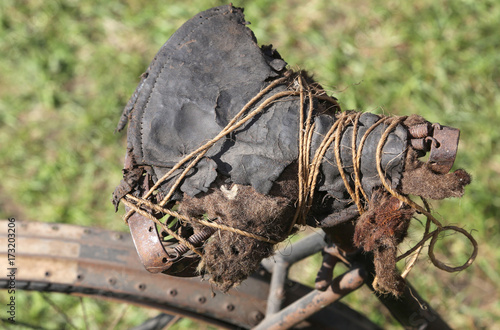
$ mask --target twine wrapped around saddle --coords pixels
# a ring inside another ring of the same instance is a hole
[[[255,270],[262,259],[273,254],[275,244],[284,240],[299,227],[305,225],[335,229],[337,225],[350,222],[356,225],[354,235],[345,239],[355,245],[375,254],[378,290],[399,294],[402,281],[395,269],[397,246],[406,235],[409,222],[416,210],[428,218],[425,235],[416,246],[400,258],[420,249],[429,238],[432,247],[441,231],[451,229],[461,232],[473,242],[475,252],[463,267],[471,263],[477,252],[477,245],[471,236],[461,228],[443,226],[432,216],[425,200],[423,208],[408,198],[409,193],[431,198],[459,197],[471,179],[465,171],[448,172],[451,166],[440,173],[417,159],[440,141],[432,141],[432,133],[439,130],[420,117],[389,117],[351,111],[341,111],[336,99],[330,96],[303,71],[293,72],[286,69],[286,64],[271,46],[259,47],[239,8],[224,6],[211,9],[197,15],[182,26],[158,52],[124,111],[118,130],[123,129],[128,121],[128,144],[123,180],[114,192],[113,200],[116,207],[120,201],[126,205],[129,224],[139,253],[148,270],[182,276],[206,274],[224,291],[239,283]],[[419,182],[425,175],[438,185],[429,190]],[[449,270],[435,259],[431,247],[428,254],[437,267]],[[156,243],[154,247],[143,242],[148,237]],[[430,233],[431,221],[438,228]],[[411,269],[411,262],[403,276]]]

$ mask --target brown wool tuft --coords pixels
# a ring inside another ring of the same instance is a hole
[[[257,192],[250,186],[232,184],[228,185],[219,180],[211,188],[208,192],[192,197],[185,195],[179,207],[179,212],[186,216],[200,218],[206,216],[211,219],[218,219],[219,223],[278,241],[285,239],[288,235],[290,220],[295,214],[294,197],[297,193],[296,181],[292,174],[296,169],[292,164],[275,183],[269,195],[264,195]],[[272,255],[274,251],[273,244],[264,242],[229,231],[219,229],[204,245],[204,257],[200,269],[211,276],[211,281],[217,285],[221,291],[225,292],[245,279],[258,268],[261,260]]]
[[[451,197],[462,197],[464,193],[464,189],[466,185],[470,184],[471,180],[470,176],[465,170],[461,169],[451,173],[443,174],[436,173],[432,171],[429,165],[418,160],[418,155],[416,151],[410,148],[408,152],[405,166],[405,170],[402,174],[401,185],[401,193],[408,195],[417,195],[425,198],[439,200]]]
[[[385,246],[380,246],[374,253],[374,263],[376,275],[376,278],[373,284],[375,290],[383,294],[391,294],[395,296],[399,296],[403,293],[405,286],[405,280],[400,275],[395,266],[397,253],[397,248],[394,246],[389,247]]]
[[[362,214],[358,220],[355,228],[354,239],[354,243],[357,247],[361,247],[367,252],[373,252],[377,280],[376,285],[376,290],[382,293],[390,293],[396,296],[400,295],[404,287],[404,280],[401,278],[396,269],[396,263],[397,245],[402,242],[406,236],[410,221],[414,213],[414,210],[383,189],[379,188],[373,192],[372,197],[367,211]]]

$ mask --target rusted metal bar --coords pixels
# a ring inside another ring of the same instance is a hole
[[[274,314],[280,310],[286,296],[285,287],[285,283],[288,273],[289,268],[292,264],[320,251],[326,244],[324,238],[326,234],[322,231],[318,231],[292,244],[288,247],[277,252],[273,257],[269,258],[263,262],[272,274],[267,306],[266,315]]]
[[[285,293],[285,282],[288,274],[288,270],[290,265],[289,263],[281,259],[276,261],[273,271],[270,284],[270,289],[267,302],[266,315],[270,315],[275,313],[280,310],[284,300],[286,296]]]
[[[335,266],[340,260],[341,262],[342,257],[338,248],[335,244],[324,248],[322,252],[323,258],[322,264],[320,269],[317,274],[315,282],[315,289],[322,291],[326,290],[333,280],[333,274]]]
[[[325,241],[325,231],[317,231],[307,236],[298,241],[293,243],[289,246],[281,249],[273,256],[262,260],[261,264],[268,272],[273,273],[273,269],[275,264],[280,260],[285,261],[291,264],[301,260],[320,251],[327,245]]]
[[[302,321],[327,306],[338,300],[347,294],[357,289],[364,283],[365,273],[361,268],[355,268],[334,279],[331,285],[324,291],[315,290],[305,296],[301,299],[290,305],[278,313],[272,315],[268,315],[254,330],[273,329],[271,330],[288,329]]]

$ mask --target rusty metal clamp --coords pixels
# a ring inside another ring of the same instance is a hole
[[[409,127],[409,133],[412,138],[411,140],[411,144],[414,149],[426,152],[430,152],[428,162],[434,172],[445,174],[450,171],[454,163],[457,154],[460,132],[460,130],[455,128],[441,125],[437,123],[435,124],[426,123]]]
[[[152,273],[162,273],[175,276],[184,277],[191,277],[197,275],[196,270],[198,264],[200,260],[199,256],[195,254],[191,255],[183,255],[182,258],[175,257],[171,258],[162,243],[162,239],[158,233],[155,222],[135,212],[128,220],[129,225],[132,238],[140,259],[146,270]]]
[[[196,269],[200,260],[199,256],[195,254],[185,254],[187,251],[180,246],[172,250],[177,256],[171,257],[165,248],[163,240],[159,233],[155,222],[148,218],[136,212],[127,220],[136,250],[142,263],[146,270],[152,273],[162,273],[175,276],[184,277],[192,277],[197,275]],[[124,169],[133,169],[133,164],[129,153],[126,153]],[[149,183],[147,179],[142,184],[145,191],[149,190]],[[130,211],[130,207],[124,207],[127,213]]]
[[[428,161],[434,171],[442,174],[448,173],[451,169],[454,163],[457,154],[460,132],[460,130],[455,128],[444,126],[440,126],[434,125],[433,138],[437,141],[436,145],[432,143]]]

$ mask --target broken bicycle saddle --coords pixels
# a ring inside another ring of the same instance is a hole
[[[125,203],[128,223],[141,260],[148,271],[180,276],[194,276],[204,272],[225,291],[246,278],[258,265],[261,259],[271,255],[275,244],[283,240],[299,225],[330,227],[356,219],[369,204],[374,191],[386,185],[402,194],[413,194],[421,171],[430,172],[437,181],[443,181],[448,190],[440,195],[421,187],[423,197],[442,198],[461,195],[468,181],[463,173],[449,173],[457,151],[459,130],[433,124],[417,116],[392,118],[372,114],[341,110],[335,98],[330,96],[303,71],[293,72],[287,69],[287,64],[272,46],[259,46],[243,15],[243,10],[230,5],[210,9],[196,15],[179,28],[161,48],[148,68],[124,110],[117,131],[127,128],[127,151],[122,181],[113,194],[113,204]],[[430,162],[421,166],[417,158],[430,151]]]

